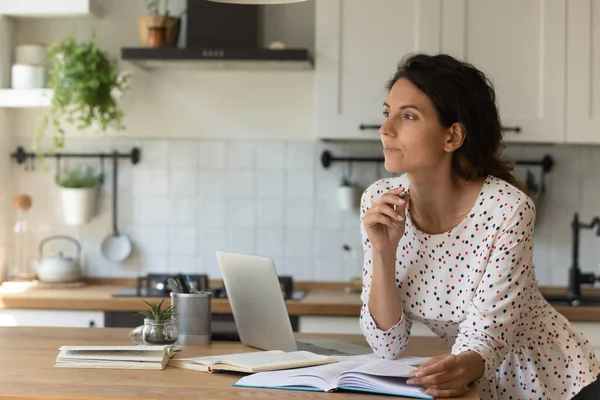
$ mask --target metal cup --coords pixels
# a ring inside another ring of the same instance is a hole
[[[178,334],[178,339],[177,344],[182,345],[206,345],[211,343],[211,302],[212,292],[184,293],[177,293],[171,292],[171,302],[173,306],[177,322]]]

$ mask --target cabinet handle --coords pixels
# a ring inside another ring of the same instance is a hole
[[[502,126],[502,130],[505,132],[513,132],[520,133],[521,131],[521,127],[519,126]]]
[[[359,124],[359,129],[362,130],[378,130],[380,129],[380,125]],[[502,130],[506,132],[513,132],[520,133],[521,131],[521,127],[519,126],[502,126]]]
[[[90,320],[89,325],[89,327],[95,327],[96,325],[94,320]]]
[[[359,127],[360,130],[379,130],[381,126],[379,125],[378,125],[360,124]]]

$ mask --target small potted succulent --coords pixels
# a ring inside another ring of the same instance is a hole
[[[144,301],[150,308],[150,310],[139,312],[145,316],[142,337],[143,343],[149,345],[168,345],[173,344],[177,341],[178,333],[173,306],[163,306],[164,299],[157,304]]]

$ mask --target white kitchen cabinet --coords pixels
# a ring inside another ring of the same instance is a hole
[[[41,327],[45,326],[52,327],[104,327],[104,313],[101,311],[82,311],[60,310],[46,310],[24,309],[0,309],[0,326],[36,326]]]
[[[316,9],[316,103],[317,138],[337,139],[378,139],[378,129],[360,129],[361,124],[377,127],[382,121],[381,104],[385,98],[385,82],[392,75],[398,62],[407,53],[418,51],[429,53],[443,52],[472,63],[488,75],[495,86],[503,126],[508,128],[505,132],[505,141],[512,142],[560,143],[565,141],[565,72],[566,0],[546,0],[532,1],[512,0],[455,0],[448,2],[433,0],[372,0],[368,2],[357,0],[319,0]]]
[[[566,118],[567,142],[574,143],[600,143],[600,7],[600,3],[596,0],[577,0],[567,2],[567,77]]]
[[[442,36],[441,50],[474,65],[488,75],[495,87],[503,127],[519,127],[521,132],[505,131],[505,140],[511,142],[563,142],[565,137],[564,121],[565,93],[565,68],[566,0],[545,0],[533,1],[511,0],[455,0],[451,5],[445,2],[442,12]]]
[[[386,96],[385,83],[394,73],[397,65],[405,54],[414,51],[437,52],[440,48],[440,15],[442,0],[332,0],[316,0],[316,48],[315,65],[316,99],[315,104],[316,132],[317,138],[342,139],[379,139],[378,129],[360,129],[361,124],[376,126],[382,122],[382,104]]]

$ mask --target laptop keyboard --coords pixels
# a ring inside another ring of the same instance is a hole
[[[322,355],[349,355],[349,353],[343,352],[335,349],[331,349],[316,345],[311,343],[303,342],[297,342],[297,347],[299,351],[306,351]]]

